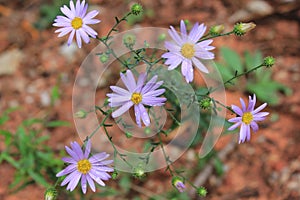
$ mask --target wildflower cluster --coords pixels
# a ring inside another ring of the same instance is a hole
[[[134,46],[137,40],[136,36],[128,34],[122,38],[123,44],[130,50],[137,62],[145,62],[148,66],[146,72],[139,73],[135,66],[118,59],[122,67],[119,74],[124,86],[110,85],[111,93],[106,93],[107,99],[102,107],[96,107],[105,117],[99,126],[103,128],[109,141],[114,149],[114,159],[117,155],[131,168],[134,176],[140,178],[145,176],[144,168],[140,166],[136,167],[126,160],[126,156],[118,151],[106,127],[111,126],[105,122],[110,116],[120,123],[123,115],[132,109],[137,127],[141,128],[145,126],[145,134],[151,134],[150,125],[155,123],[156,118],[150,115],[150,109],[154,107],[164,107],[168,103],[173,104],[170,100],[163,80],[151,70],[152,65],[160,62],[166,65],[169,71],[180,68],[183,80],[188,84],[194,81],[194,69],[198,69],[201,73],[209,74],[211,70],[205,65],[205,61],[215,59],[213,42],[213,38],[233,34],[241,36],[255,27],[255,23],[237,23],[231,32],[224,33],[225,25],[218,25],[211,27],[207,32],[207,26],[196,22],[189,32],[184,20],[180,20],[180,33],[178,33],[172,25],[168,31],[170,40],[165,33],[158,36],[158,41],[163,42],[167,52],[154,62],[146,60],[140,53],[146,50],[134,50]],[[76,142],[71,142],[71,148],[67,146],[65,148],[70,157],[61,158],[68,166],[57,174],[57,177],[64,177],[61,186],[67,185],[66,189],[72,191],[80,183],[82,192],[86,194],[88,185],[94,193],[96,189],[95,183],[105,187],[105,182],[111,178],[116,179],[119,173],[114,166],[110,167],[114,160],[106,160],[110,155],[105,152],[92,155],[92,148],[91,139],[94,133],[92,133],[81,146]],[[105,64],[111,56],[115,56],[113,49],[109,49],[111,33],[115,31],[117,26],[121,21],[125,21],[129,15],[140,15],[143,11],[141,4],[134,4],[128,14],[121,19],[116,18],[116,23],[106,36],[97,37],[98,33],[89,26],[97,24],[101,21],[95,18],[99,12],[94,10],[87,13],[88,4],[79,0],[75,3],[71,0],[69,6],[64,5],[60,11],[66,16],[57,16],[53,25],[60,28],[55,31],[61,37],[70,34],[66,44],[70,45],[75,36],[78,47],[82,48],[82,40],[86,43],[90,43],[90,37],[95,38],[108,47],[109,51],[99,53],[100,61]],[[215,90],[211,89],[197,101],[200,108],[217,112],[216,104],[220,105],[237,116],[227,121],[234,124],[227,130],[233,130],[240,127],[239,144],[251,139],[250,130],[259,131],[257,122],[265,120],[269,112],[260,112],[268,105],[264,103],[255,109],[256,95],[249,96],[249,103],[247,107],[242,97],[240,100],[241,108],[235,105],[227,106],[213,99],[209,94]],[[158,142],[154,142],[150,154],[158,145],[162,148],[168,170],[172,177],[172,185],[180,192],[184,192],[187,188],[185,184],[186,179],[176,173],[166,153],[159,132]],[[206,196],[207,190],[203,187],[197,187],[188,181],[191,186],[195,188],[199,196]],[[45,199],[55,199],[57,194],[54,189],[46,191]],[[266,57],[262,66],[271,67],[275,62],[272,57]],[[88,112],[80,109],[74,116],[81,119],[87,118]],[[126,131],[126,137],[130,139],[133,135],[131,131]],[[238,77],[238,75],[223,84],[225,84]],[[176,120],[169,110],[167,110],[171,117]],[[167,131],[161,132],[167,136]],[[102,108],[108,106],[107,111]],[[146,164],[149,157],[146,157]],[[111,176],[108,172],[113,172]]]

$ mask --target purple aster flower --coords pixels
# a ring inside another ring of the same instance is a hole
[[[106,172],[111,172],[115,170],[106,165],[113,163],[113,160],[104,160],[110,156],[105,152],[99,153],[94,155],[90,157],[89,156],[91,152],[91,143],[89,140],[86,144],[84,153],[80,145],[76,142],[71,142],[71,149],[67,146],[65,147],[67,152],[71,157],[66,157],[62,158],[63,161],[69,164],[65,169],[59,172],[56,176],[59,177],[67,175],[61,184],[62,187],[68,183],[67,190],[73,191],[81,178],[81,184],[82,192],[86,194],[87,188],[87,182],[94,193],[95,191],[95,186],[94,181],[100,185],[105,187],[105,183],[101,180],[108,180],[111,176]]]
[[[185,184],[183,183],[183,179],[180,177],[176,177],[178,176],[174,177],[173,176],[172,183],[174,187],[176,187],[177,190],[182,193],[183,191],[184,193],[185,188]]]
[[[267,103],[262,104],[262,105],[255,109],[254,108],[254,107],[256,103],[256,97],[254,93],[253,97],[252,99],[250,95],[249,98],[249,104],[247,108],[244,101],[241,97],[240,102],[242,106],[242,109],[237,106],[233,105],[232,106],[233,111],[240,116],[227,120],[230,122],[236,123],[227,129],[229,130],[233,130],[237,128],[239,126],[241,126],[240,131],[239,139],[239,143],[241,143],[245,142],[245,140],[249,141],[250,139],[250,128],[255,132],[259,129],[258,124],[255,122],[259,121],[263,121],[265,118],[269,113],[267,112],[259,112],[262,110],[267,106]]]
[[[154,106],[162,106],[167,99],[163,97],[157,97],[164,93],[166,89],[158,89],[163,83],[163,81],[157,81],[157,75],[153,76],[145,85],[144,83],[146,79],[147,75],[146,73],[141,73],[138,78],[137,83],[131,71],[127,69],[126,74],[120,73],[121,78],[128,90],[126,90],[117,86],[112,86],[110,87],[114,93],[107,94],[109,103],[111,107],[120,107],[112,113],[112,117],[115,118],[120,116],[128,110],[134,105],[134,109],[136,120],[137,125],[141,128],[141,119],[146,126],[150,126],[150,119],[146,109],[143,105]]]
[[[198,25],[200,24],[196,23],[188,35],[185,24],[183,20],[181,20],[180,27],[181,35],[178,34],[174,28],[174,27],[170,26],[171,30],[169,30],[169,34],[175,42],[166,41],[165,44],[166,49],[170,51],[163,54],[162,57],[167,59],[165,63],[167,65],[169,65],[168,69],[171,70],[175,69],[177,66],[181,64],[181,71],[187,82],[193,81],[194,74],[193,73],[193,65],[197,67],[202,72],[208,73],[208,70],[199,59],[203,59],[205,60],[214,58],[214,54],[208,51],[213,49],[216,47],[209,46],[214,40],[207,40],[200,42],[197,41],[202,37],[206,30],[206,26],[204,24]]]
[[[76,37],[77,43],[79,48],[81,48],[82,44],[81,38],[86,43],[90,42],[89,36],[93,37],[91,38],[96,38],[97,33],[91,28],[87,25],[93,24],[97,24],[101,21],[97,19],[93,19],[99,12],[95,10],[92,11],[86,14],[88,6],[83,0],[80,4],[80,0],[77,0],[76,5],[75,7],[73,1],[70,1],[70,10],[65,4],[64,6],[60,8],[62,12],[65,16],[57,16],[55,20],[53,26],[62,27],[55,31],[55,33],[59,33],[58,37],[60,37],[65,36],[65,35],[70,33],[70,35],[68,39],[68,45],[70,45],[76,33]]]

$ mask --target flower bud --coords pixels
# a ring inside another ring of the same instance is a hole
[[[183,192],[185,188],[185,186],[183,182],[183,178],[176,176],[175,175],[172,179],[172,184],[179,192]]]
[[[248,23],[238,23],[235,25],[233,30],[235,35],[240,36],[244,35],[247,31],[248,32],[256,27],[256,24],[252,22]]]
[[[46,200],[56,200],[57,198],[57,192],[55,188],[48,188],[45,193],[44,198]]]
[[[148,135],[152,133],[152,131],[150,127],[145,127],[144,132],[147,136]]]
[[[275,60],[272,56],[268,56],[264,58],[264,60],[263,65],[267,67],[267,68],[271,67],[275,64]]]
[[[112,179],[114,179],[114,180],[118,177],[118,173],[115,169],[114,171],[111,175]]]
[[[201,99],[199,103],[201,108],[203,109],[207,109],[211,108],[211,99],[209,98],[203,98],[205,99]]]
[[[214,25],[216,26],[212,26],[209,31],[210,35],[215,36],[221,34],[224,30],[225,26],[224,28],[224,25]]]
[[[207,195],[207,191],[206,188],[202,187],[198,187],[200,188],[197,188],[197,194],[201,197],[205,197]]]
[[[79,110],[79,111],[75,113],[75,117],[78,118],[83,119],[87,116],[87,112],[83,110]]]
[[[134,168],[134,172],[133,176],[137,178],[144,178],[142,177],[146,176],[145,172],[141,165],[138,165],[138,167]]]
[[[131,9],[131,13],[135,15],[138,15],[143,12],[143,8],[140,4],[136,3],[132,5]]]
[[[126,130],[125,135],[127,138],[131,138],[132,137],[132,133],[128,131],[127,132]]]
[[[136,42],[136,36],[132,34],[127,34],[123,36],[123,42],[126,47],[131,49],[134,45]]]
[[[166,34],[164,33],[160,34],[158,37],[158,41],[161,42],[165,40],[166,38]]]
[[[109,57],[106,53],[104,53],[99,56],[100,60],[102,63],[106,63],[108,61]]]

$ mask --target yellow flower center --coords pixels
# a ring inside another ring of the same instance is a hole
[[[247,112],[243,114],[242,118],[242,122],[243,122],[248,125],[249,124],[252,122],[253,118],[253,116],[251,112]]]
[[[141,102],[142,100],[142,95],[139,93],[133,93],[131,99],[131,101],[135,104],[137,104]]]
[[[78,171],[83,174],[84,174],[88,173],[91,169],[92,166],[89,160],[85,159],[78,161],[77,166]]]
[[[76,17],[72,20],[71,24],[73,28],[77,30],[78,29],[82,27],[83,22],[81,18],[77,17]]]
[[[186,58],[190,59],[194,56],[195,52],[194,45],[192,44],[186,43],[182,46],[181,50],[181,54]]]

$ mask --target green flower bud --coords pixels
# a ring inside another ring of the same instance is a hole
[[[114,180],[118,177],[118,173],[115,169],[111,176],[113,180],[114,178]]]
[[[186,19],[185,18],[184,22],[187,27],[190,23],[190,21]]]
[[[101,59],[99,60],[103,63],[106,63],[108,61],[109,57],[106,53],[102,53],[104,54],[101,54],[99,58]]]
[[[271,67],[275,64],[275,60],[272,56],[268,56],[264,58],[264,60],[263,65],[267,67],[267,68]]]
[[[235,25],[233,30],[235,35],[240,36],[244,35],[245,33],[250,31],[251,30],[255,28],[256,24],[252,22],[248,23],[238,23]]]
[[[145,48],[149,48],[150,46],[150,44],[146,41],[144,41],[144,46]]]
[[[83,110],[79,110],[79,111],[75,113],[75,117],[78,118],[83,119],[87,116],[87,112]]]
[[[131,13],[135,15],[138,15],[143,12],[143,8],[140,4],[136,3],[132,5],[131,9]]]
[[[144,133],[147,135],[151,134],[152,131],[151,128],[147,127],[144,129]]]
[[[57,198],[57,190],[54,188],[48,188],[45,193],[44,198],[46,200],[56,200]]]
[[[198,187],[200,188],[197,188],[197,194],[201,197],[205,197],[206,196],[208,192],[207,192],[206,188],[202,187]]]
[[[136,36],[132,34],[125,34],[123,37],[123,42],[126,47],[131,49],[134,45],[136,42]]]
[[[160,34],[158,37],[158,41],[161,42],[165,40],[166,38],[166,34],[164,33]]]
[[[214,25],[216,26],[212,26],[209,31],[209,34],[213,36],[214,36],[218,35],[222,33],[225,27],[223,26],[225,25]]]
[[[209,98],[205,98],[201,100],[200,101],[199,103],[201,108],[203,109],[207,109],[211,108],[211,99]]]
[[[141,178],[145,177],[146,175],[144,170],[140,164],[138,167],[134,168],[134,171],[133,176],[140,179]]]
[[[127,138],[131,138],[132,137],[132,133],[128,131],[126,131],[125,134]]]

